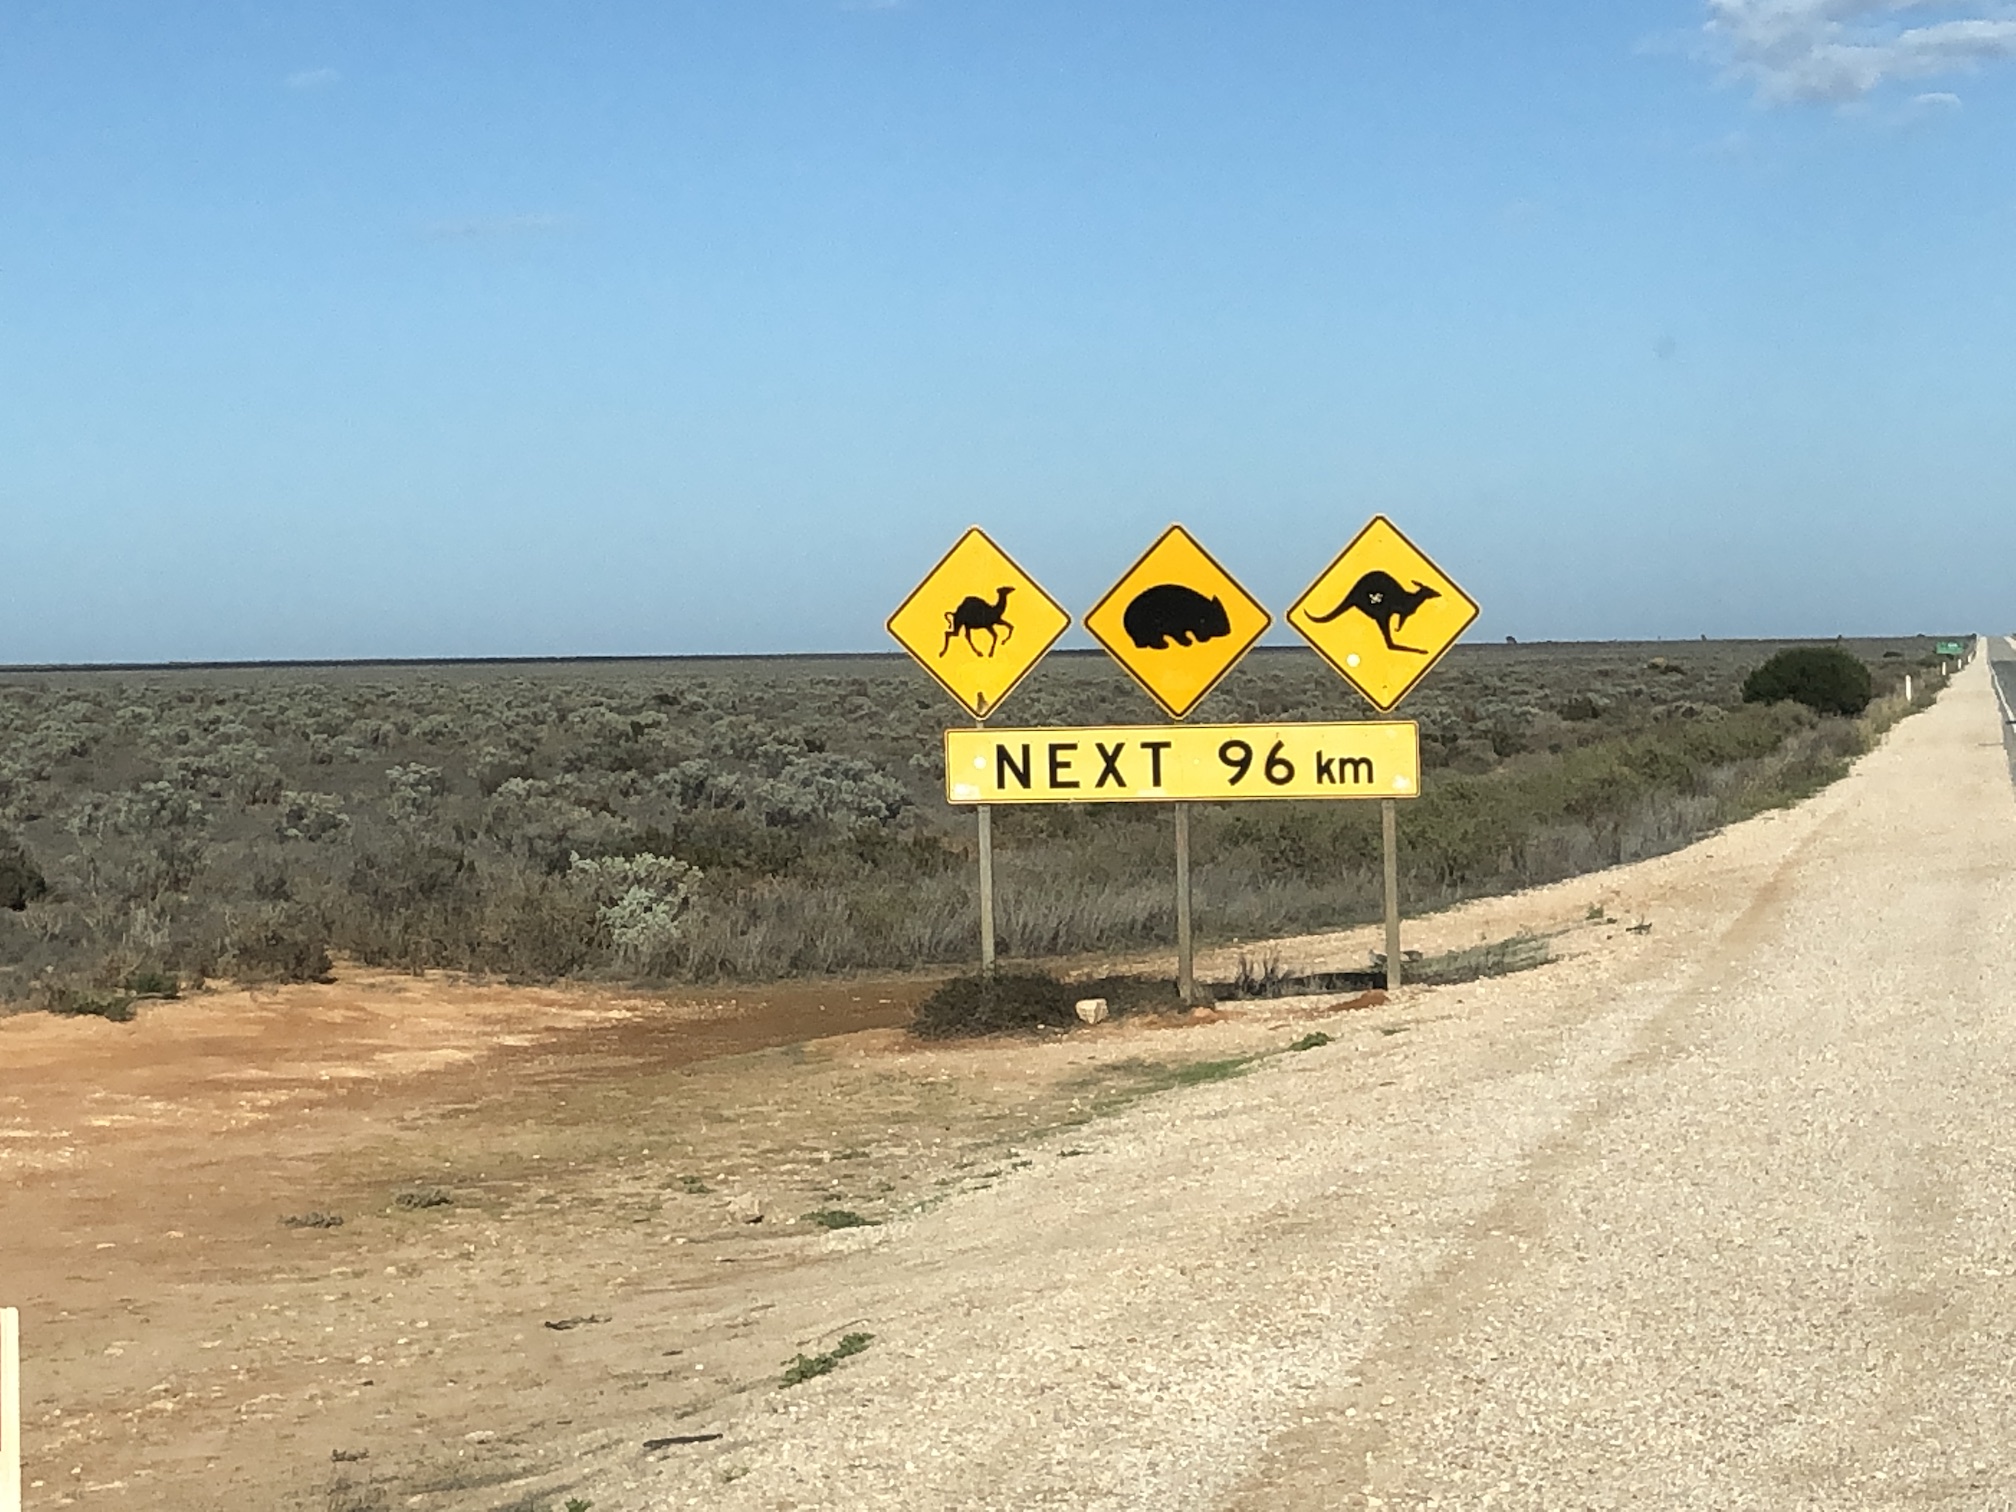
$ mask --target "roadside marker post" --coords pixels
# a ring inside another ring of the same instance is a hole
[[[22,1451],[21,1434],[19,1335],[19,1314],[17,1308],[0,1308],[0,1512],[22,1512],[21,1472]]]

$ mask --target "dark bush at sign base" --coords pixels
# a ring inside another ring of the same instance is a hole
[[[1747,676],[1741,689],[1744,702],[1769,703],[1791,700],[1822,714],[1859,715],[1872,699],[1872,679],[1868,667],[1854,655],[1835,646],[1788,648],[1773,655]]]
[[[999,973],[957,977],[935,990],[919,1007],[911,1029],[922,1039],[1022,1032],[1046,1027],[1065,1028],[1076,1022],[1075,1005],[1080,989],[1039,973]]]

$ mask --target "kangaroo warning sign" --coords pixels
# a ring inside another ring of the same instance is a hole
[[[1172,525],[1084,618],[1085,627],[1173,719],[1184,718],[1268,628],[1272,618],[1181,525]]]
[[[1077,802],[1146,802],[1353,798],[1411,798],[1419,795],[1419,727],[1411,721],[1316,724],[1147,726],[996,730],[952,729],[944,734],[948,801],[954,805]]]
[[[1070,624],[1070,616],[978,527],[970,528],[887,621],[890,634],[977,720],[989,717]]]
[[[1479,615],[1479,606],[1383,516],[1375,516],[1287,612],[1287,619],[1341,675],[1383,713],[1394,708]]]

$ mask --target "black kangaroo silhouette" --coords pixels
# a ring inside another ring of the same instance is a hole
[[[991,604],[977,596],[967,596],[955,609],[945,614],[947,628],[939,656],[944,655],[955,637],[963,635],[970,649],[980,655],[973,637],[976,630],[984,630],[990,635],[990,645],[985,655],[991,657],[1000,642],[1012,639],[1014,626],[1004,618],[1011,586],[997,588],[997,599]]]
[[[1425,655],[1424,650],[1399,644],[1394,639],[1394,628],[1403,628],[1406,621],[1424,602],[1441,596],[1437,590],[1417,582],[1413,590],[1406,589],[1388,573],[1375,569],[1362,575],[1338,605],[1330,613],[1308,617],[1314,623],[1326,623],[1355,608],[1378,624],[1386,645],[1392,650]]]

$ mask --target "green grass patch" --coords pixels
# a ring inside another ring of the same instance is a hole
[[[1067,1089],[1081,1094],[1089,1104],[1077,1118],[1067,1121],[1067,1126],[1111,1115],[1145,1098],[1176,1089],[1226,1081],[1244,1074],[1268,1051],[1214,1060],[1187,1062],[1165,1062],[1128,1058],[1090,1070],[1069,1084]]]
[[[800,1353],[785,1368],[780,1380],[780,1387],[787,1388],[832,1372],[844,1360],[865,1351],[874,1336],[865,1332],[849,1332],[831,1350],[810,1356]]]
[[[1176,1067],[1169,1072],[1167,1086],[1171,1088],[1193,1086],[1228,1080],[1243,1074],[1258,1057],[1250,1055],[1217,1060],[1192,1063]]]
[[[876,1226],[876,1221],[848,1209],[831,1208],[812,1211],[802,1215],[802,1220],[823,1229],[832,1230]]]

